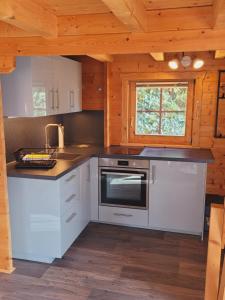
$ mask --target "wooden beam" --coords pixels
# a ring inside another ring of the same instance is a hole
[[[14,38],[0,38],[0,55],[10,55],[14,56],[33,55],[85,55],[90,52],[92,55],[102,53],[118,54],[162,52],[174,52],[213,51],[219,49],[225,49],[225,30],[185,30],[183,31],[176,31],[145,33],[110,34],[96,35],[64,36],[53,39],[45,39],[38,37]]]
[[[221,59],[225,58],[225,50],[216,50],[215,53],[215,59]]]
[[[23,30],[32,34],[47,37],[57,37],[57,18],[55,15],[33,1],[27,0],[0,0],[0,20],[1,20],[7,23],[15,26]]]
[[[111,62],[113,61],[113,57],[111,55],[105,54],[92,54],[94,55],[90,54],[88,54],[86,55],[92,58],[101,62]]]
[[[221,259],[222,237],[223,233],[224,211],[224,206],[217,204],[212,204],[211,207],[210,223],[209,232],[208,250],[207,261],[206,273],[205,292],[205,300],[216,300],[217,298],[219,286],[220,268]]]
[[[225,28],[225,1],[223,0],[214,0],[213,3],[213,28],[217,28],[217,29],[221,28]]]
[[[0,56],[0,75],[1,73],[3,74],[10,73],[15,70],[16,66],[16,60],[15,56]]]
[[[1,169],[0,176],[0,235],[1,239],[0,246],[0,272],[11,273],[13,270],[12,260],[11,241],[10,231],[9,212],[7,189],[6,161],[5,158],[5,143],[4,136],[3,119],[2,106],[1,83],[0,85],[0,171]]]
[[[147,13],[144,6],[143,2],[139,0],[116,0],[118,1],[112,0],[102,0],[104,3],[121,22],[126,25],[126,26],[130,31],[135,32],[147,31]]]
[[[211,29],[211,8],[207,6],[208,7],[199,7],[180,9],[172,9],[160,11],[147,11],[148,19],[148,25],[147,32],[175,30],[174,31],[180,30],[207,29]],[[70,16],[58,16],[58,35],[61,36],[67,35],[74,36],[72,35],[95,34],[128,33],[129,29],[123,24],[111,13],[106,13],[102,14],[94,14]],[[9,24],[0,21],[0,37],[15,37],[38,36],[38,34],[30,33]]]
[[[165,57],[164,58],[164,53],[162,52],[151,52],[150,54],[153,58],[155,61],[164,61]]]

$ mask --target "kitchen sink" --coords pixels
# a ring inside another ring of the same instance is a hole
[[[54,152],[53,159],[66,160],[74,160],[78,158],[79,156],[80,158],[80,155],[72,153],[62,152],[56,152],[55,154]]]

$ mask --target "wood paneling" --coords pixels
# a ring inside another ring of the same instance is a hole
[[[41,5],[43,5],[50,10],[54,11],[57,15],[74,15],[87,14],[91,14],[100,13],[98,14],[109,12],[109,8],[106,6],[104,4],[101,0],[87,0],[83,1],[79,0],[38,0],[34,1],[37,2]]]
[[[104,108],[105,90],[105,72],[104,63],[101,62],[96,60],[89,57],[83,57],[79,59],[82,64],[82,109],[85,110],[103,110]]]
[[[192,138],[192,146],[206,148],[211,148],[216,161],[208,166],[207,189],[207,193],[225,195],[225,139],[218,139],[214,138],[214,133],[216,106],[216,99],[218,79],[218,69],[225,69],[225,59],[215,60],[214,53],[206,52],[204,53],[196,53],[195,55],[202,57],[205,61],[205,66],[199,71],[194,71],[190,68],[185,69],[181,67],[177,72],[169,71],[167,64],[167,60],[174,56],[166,54],[166,62],[155,62],[149,54],[137,55],[115,55],[114,60],[109,66],[109,72],[110,76],[109,85],[109,109],[110,113],[109,117],[109,128],[110,144],[115,145],[119,145],[123,141],[124,129],[122,125],[122,96],[123,92],[122,87],[122,82],[128,78],[136,77],[138,72],[140,75],[140,79],[147,78],[147,74],[151,72],[151,78],[157,78],[158,74],[170,73],[172,78],[176,78],[180,76],[181,79],[186,77],[184,73],[187,73],[191,79],[195,78],[195,89]]]
[[[204,7],[197,7],[178,9],[161,10],[147,11],[148,19],[148,32],[156,31],[179,30],[206,29],[210,29],[212,25],[212,11],[211,7],[206,6]],[[90,14],[62,16],[58,17],[58,36],[69,35],[93,34],[116,33],[125,33],[129,32],[128,28],[120,22],[118,18],[109,12],[110,13],[98,14]],[[9,24],[0,21],[0,37],[16,37],[33,36],[37,34],[27,32]]]
[[[2,103],[1,88],[0,84],[0,171],[0,227],[0,272],[12,273],[13,269],[12,263],[11,244],[10,228],[9,221],[9,209],[8,204],[7,183],[6,168],[5,145],[4,133],[3,122]]]
[[[201,6],[212,5],[213,0],[173,0],[167,1],[169,0],[150,0],[152,1],[147,0],[143,0],[145,5],[146,9],[150,10],[161,9],[169,9],[177,7],[183,8],[184,7]]]
[[[143,2],[139,0],[116,0],[118,1],[112,0],[102,0],[109,8],[112,13],[127,27],[130,31],[137,32],[147,31],[147,15]]]
[[[0,74],[10,73],[15,70],[16,66],[16,58],[13,56],[0,56]]]
[[[0,20],[15,26],[23,30],[32,34],[37,34],[41,36],[50,37],[57,37],[57,17],[52,13],[48,11],[33,1],[25,0],[0,0]]]

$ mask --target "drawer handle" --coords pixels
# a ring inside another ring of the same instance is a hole
[[[66,220],[66,223],[69,223],[77,214],[76,213],[72,213],[70,217]]]
[[[134,215],[130,214],[116,213],[113,214],[116,216],[122,216],[127,217],[131,217]]]
[[[65,201],[67,203],[71,202],[73,198],[74,199],[76,196],[76,194],[72,194],[72,195],[68,197]]]
[[[72,175],[68,178],[67,177],[66,182],[69,182],[77,176],[74,174]]]

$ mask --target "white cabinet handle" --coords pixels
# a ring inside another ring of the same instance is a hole
[[[66,223],[69,223],[77,214],[76,213],[72,213],[70,217],[66,220]]]
[[[76,174],[74,174],[72,175],[64,181],[69,182],[76,177]]]
[[[57,88],[56,93],[56,97],[57,101],[56,108],[59,109],[59,92]]]
[[[143,177],[146,175],[142,174],[127,173],[123,172],[125,173],[119,172],[108,172],[104,171],[102,172],[101,173],[101,174],[106,175],[120,175],[118,176],[122,175],[129,176],[134,176]]]
[[[127,217],[131,217],[134,215],[128,214],[118,213],[114,213],[115,216],[120,216]]]
[[[150,184],[154,184],[155,182],[155,170],[156,166],[155,165],[151,165],[150,167],[149,182]]]
[[[65,201],[67,203],[71,202],[72,200],[72,199],[76,198],[76,194],[72,194],[72,195],[68,197]]]
[[[72,90],[70,90],[69,95],[70,104],[70,108],[74,107],[72,105]]]
[[[74,90],[71,91],[72,97],[72,106],[74,109],[75,105],[75,101]]]
[[[51,99],[52,100],[51,103],[51,109],[54,109],[54,91],[52,88],[50,91],[52,96]]]

